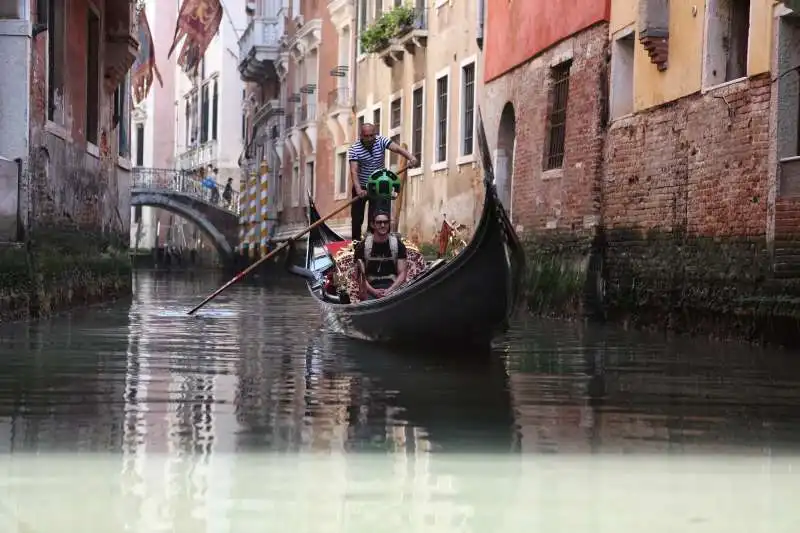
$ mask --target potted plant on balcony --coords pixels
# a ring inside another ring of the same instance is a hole
[[[370,53],[374,53],[384,49],[389,46],[390,40],[394,33],[394,29],[391,24],[389,18],[384,14],[379,18],[370,26],[363,31],[360,37],[361,44],[365,52]]]
[[[399,37],[413,29],[416,16],[415,9],[411,6],[407,4],[395,7],[385,15],[389,20],[389,24],[393,27],[393,37]]]

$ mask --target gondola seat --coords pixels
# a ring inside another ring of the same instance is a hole
[[[336,268],[336,276],[337,284],[343,285],[344,291],[347,295],[351,303],[356,303],[362,301],[361,288],[358,277],[354,259],[354,251],[353,244],[349,243],[348,245],[339,249],[336,253],[334,260]],[[407,278],[404,285],[409,283],[421,275],[425,270],[427,265],[424,257],[417,247],[412,244],[405,242],[407,253]]]

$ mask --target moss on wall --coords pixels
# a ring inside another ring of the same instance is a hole
[[[2,244],[0,248],[0,320],[10,320],[18,318],[25,318],[29,315],[31,296],[33,292],[33,281],[28,254],[24,245],[12,244]]]
[[[122,240],[105,235],[52,228],[38,228],[27,245],[6,245],[0,249],[0,320],[11,320],[45,315],[75,306],[113,299],[130,294],[132,284],[130,259]]]
[[[544,233],[527,235],[523,240],[526,256],[525,298],[528,308],[533,314],[557,317],[570,317],[595,314],[598,310],[598,299],[597,290],[600,271],[597,250],[598,238],[594,231],[575,233],[555,231]]]
[[[565,317],[587,316],[629,324],[636,327],[743,339],[792,346],[800,346],[800,279],[781,279],[774,277],[765,237],[713,238],[688,236],[680,232],[669,233],[653,231],[646,233],[632,229],[616,229],[608,232],[589,233],[551,232],[525,236],[524,243],[527,257],[526,298],[529,311],[538,315]]]
[[[721,238],[696,237],[679,234],[652,232],[645,234],[632,230],[616,230],[608,233],[605,254],[607,269],[607,287],[605,305],[609,318],[626,321],[640,327],[653,327],[691,333],[711,334],[786,344],[797,344],[800,339],[800,280],[775,279],[771,271],[771,261],[765,237]]]

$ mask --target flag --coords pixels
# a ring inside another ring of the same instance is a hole
[[[182,48],[178,58],[178,64],[186,70],[192,70],[196,67],[211,41],[218,30],[222,19],[223,9],[219,0],[184,0],[178,16],[173,42],[167,57],[171,56],[180,41],[184,40]]]
[[[442,225],[439,234],[439,246],[438,255],[441,259],[446,253],[450,238],[453,233],[453,229],[446,219],[443,219]]]
[[[132,95],[135,103],[139,103],[146,98],[152,85],[154,72],[162,88],[163,84],[161,76],[156,64],[154,45],[145,10],[141,9],[138,16],[138,38],[140,45],[138,53],[134,64],[132,68],[132,75],[131,79],[132,89]]]

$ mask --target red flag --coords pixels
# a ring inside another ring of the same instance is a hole
[[[222,19],[223,9],[219,0],[184,0],[178,16],[173,43],[168,53],[169,59],[180,41],[184,39],[182,49],[179,55],[178,64],[189,71],[196,67],[211,41],[218,30]]]
[[[453,229],[446,219],[443,219],[442,226],[439,233],[439,248],[438,253],[439,257],[444,256],[447,250],[447,246],[449,242],[450,237],[453,233]]]
[[[132,76],[131,80],[133,91],[132,95],[135,103],[143,101],[147,96],[152,85],[154,73],[163,88],[163,83],[161,76],[156,64],[154,45],[145,10],[141,9],[138,16],[138,38],[140,43],[140,47],[134,64],[132,68]]]

